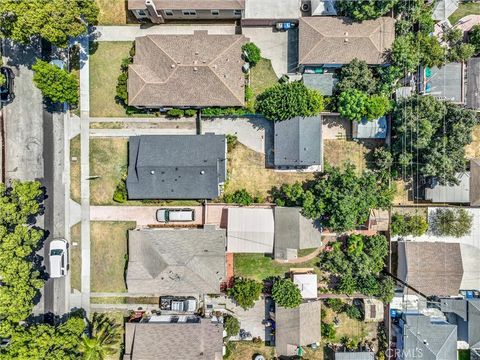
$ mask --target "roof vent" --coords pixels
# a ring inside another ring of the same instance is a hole
[[[171,68],[175,68],[175,64],[171,64]]]
[[[198,71],[198,68],[196,67],[193,68],[194,71]]]
[[[349,42],[349,40],[350,39],[346,38],[344,40],[345,43]]]
[[[151,175],[154,175],[155,173],[154,169],[153,171],[152,169],[150,172]]]
[[[195,51],[195,55],[199,55],[199,52],[197,51]]]
[[[344,35],[347,36],[348,36],[348,32],[345,32]]]
[[[204,175],[205,173],[204,169],[203,171],[202,169],[200,172],[201,175]]]

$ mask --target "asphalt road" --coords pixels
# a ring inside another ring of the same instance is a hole
[[[6,181],[17,179],[24,181],[29,180],[38,180],[46,187],[45,214],[38,219],[38,225],[44,228],[49,234],[44,247],[37,253],[44,258],[44,262],[47,272],[49,271],[48,254],[49,243],[52,239],[65,237],[64,216],[64,186],[62,178],[64,165],[63,115],[50,112],[44,108],[42,95],[32,82],[33,73],[30,68],[36,58],[41,56],[40,44],[36,43],[31,46],[21,46],[4,40],[3,45],[3,53],[6,65],[11,67],[15,73],[14,86],[15,98],[13,102],[4,107],[6,147],[5,155]],[[65,278],[59,279],[49,279],[41,291],[41,299],[34,309],[34,315],[50,312],[60,315],[66,313],[66,293]]]

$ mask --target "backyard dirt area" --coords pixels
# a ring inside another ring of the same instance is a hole
[[[480,158],[480,125],[477,125],[472,132],[472,142],[468,145],[465,147],[466,157],[468,159],[473,159]]]
[[[262,58],[250,71],[250,85],[253,91],[255,98],[260,94],[266,89],[278,83],[278,79],[274,71],[270,60]]]
[[[135,18],[134,15],[129,13],[127,9],[127,0],[95,0],[99,8],[99,12],[98,21],[99,25],[123,25],[131,22],[135,22]]]
[[[81,199],[81,149],[80,134],[70,141],[70,195],[73,201],[80,203]]]
[[[285,183],[293,183],[306,180],[313,179],[314,175],[312,173],[290,172],[279,172],[269,168],[265,168],[265,155],[254,151],[248,148],[239,142],[229,154],[228,163],[228,180],[225,189],[225,193],[231,193],[241,189],[245,189],[254,196],[267,200],[271,189],[275,186],[279,186]]]
[[[125,108],[115,101],[117,80],[121,72],[120,66],[123,59],[129,56],[129,52],[132,46],[132,42],[99,42],[95,44],[97,48],[90,54],[90,117],[122,117],[126,116]]]
[[[72,245],[69,251],[70,253],[70,266],[71,288],[76,290],[81,291],[81,224],[79,223],[71,227],[71,243]]]
[[[270,360],[274,359],[274,347],[268,347],[263,343],[254,343],[251,341],[238,341],[234,342],[230,342],[228,346],[231,350],[230,356],[225,357],[226,360],[249,360],[254,358],[254,355],[263,355],[266,360]]]
[[[476,2],[464,2],[460,3],[458,8],[449,18],[450,23],[454,26],[457,22],[459,20],[465,16],[470,15],[480,15],[480,4]]]
[[[125,273],[127,265],[127,256],[128,250],[127,245],[128,231],[136,227],[136,222],[91,222],[91,292],[126,292],[125,277]]]
[[[359,173],[366,169],[366,161],[365,157],[369,150],[369,149],[359,142],[339,139],[337,140],[328,139],[324,141],[324,163],[328,163],[329,165],[343,168],[346,163],[349,162],[354,165]]]
[[[270,257],[262,254],[234,254],[234,276],[247,277],[260,281],[272,276],[284,276],[292,268],[314,268],[314,270],[320,277],[321,273],[318,267],[319,258],[317,257],[307,262],[296,264],[282,264],[275,261]]]

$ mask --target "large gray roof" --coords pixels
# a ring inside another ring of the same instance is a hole
[[[129,251],[127,277],[127,287],[129,293],[153,293],[157,295],[173,295],[219,293],[220,289],[220,284],[226,277],[225,262],[225,243],[226,237],[225,230],[219,230],[212,226],[207,226],[203,229],[150,229],[129,231]]]
[[[154,360],[167,358],[170,360],[221,360],[223,349],[223,325],[211,322],[206,319],[202,319],[199,323],[125,323],[125,353],[124,360]]]
[[[313,165],[322,165],[323,161],[322,123],[321,116],[314,116],[312,117],[297,117],[283,121],[277,121],[274,125],[274,164],[277,166],[298,166],[305,167]]]
[[[275,230],[274,253],[275,258],[287,260],[297,257],[297,250],[304,249],[315,248],[321,246],[321,232],[318,223],[304,217],[301,213],[301,208],[295,207],[275,207]]]
[[[479,93],[480,85],[480,58],[476,57],[477,58],[471,58],[467,63],[467,78],[466,101],[466,105],[467,107],[475,110],[480,109],[480,91]]]
[[[277,356],[289,356],[296,355],[295,349],[299,346],[304,346],[321,341],[321,302],[317,300],[312,302],[302,303],[299,307],[292,309],[277,306],[275,315],[276,327],[276,334],[275,345]]]
[[[220,193],[219,184],[224,183],[226,176],[226,141],[224,135],[205,134],[207,135],[148,135],[129,137],[129,164],[127,182],[128,198],[133,199],[210,199],[218,197]]]
[[[441,310],[446,313],[450,322],[457,325],[458,329],[458,340],[467,342],[470,346],[472,348],[480,349],[480,299],[448,299],[441,299]],[[455,314],[457,318],[452,318],[456,321],[451,321],[451,314]]]
[[[424,71],[421,72],[421,90],[425,91],[426,95],[431,95],[439,98],[457,103],[464,103],[464,78],[463,63],[448,63],[440,68],[436,67],[430,68],[430,76],[427,78]],[[427,92],[427,83],[429,87]]]
[[[436,321],[424,315],[417,314],[415,315],[405,315],[405,319],[403,345],[404,354],[411,354],[405,359],[417,359],[422,353],[421,358],[425,360],[445,360],[457,358],[457,327],[444,321]]]

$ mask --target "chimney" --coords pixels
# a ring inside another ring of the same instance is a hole
[[[147,11],[148,11],[150,20],[154,23],[164,23],[164,19],[163,18],[158,12],[153,0],[145,0],[145,4]]]

